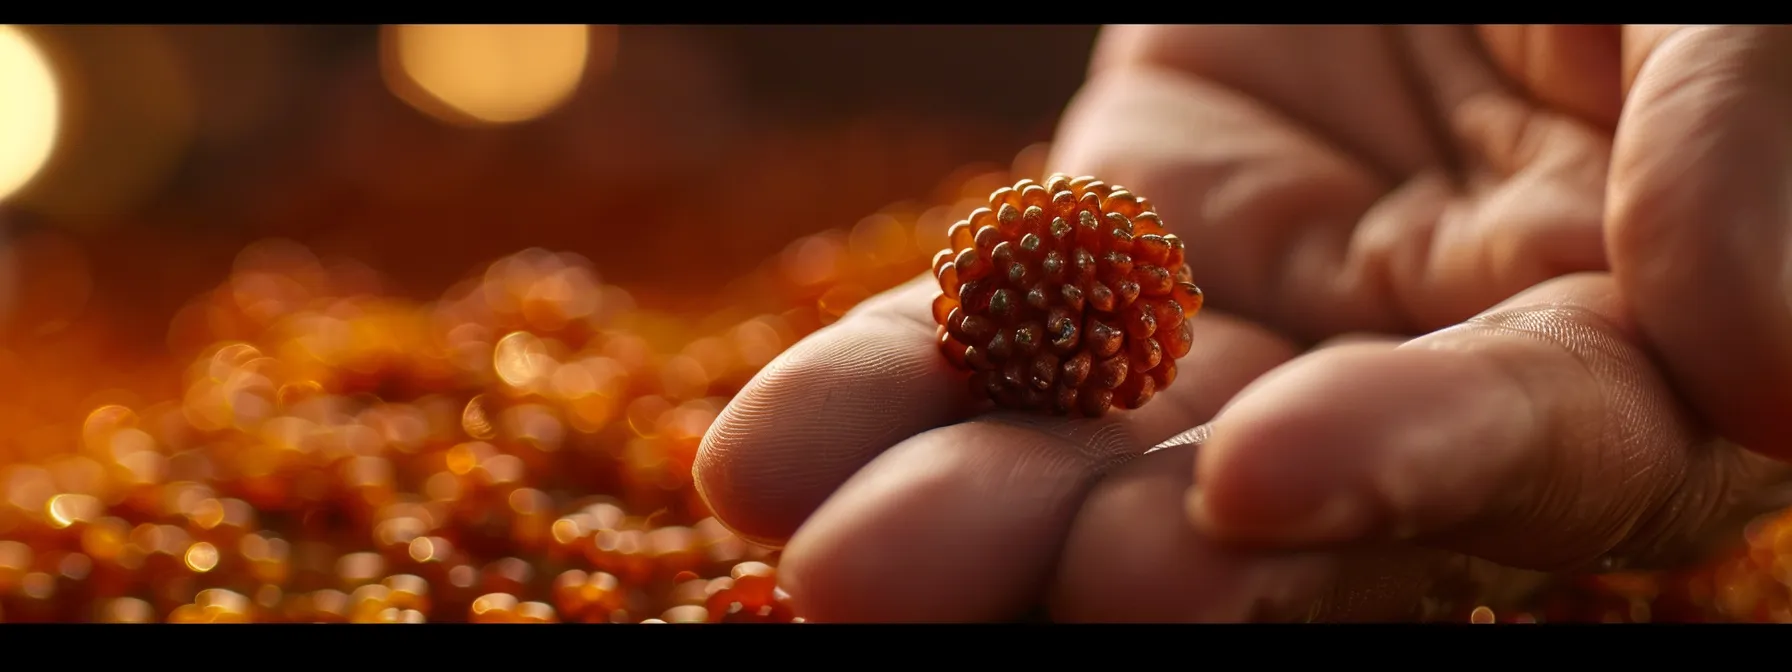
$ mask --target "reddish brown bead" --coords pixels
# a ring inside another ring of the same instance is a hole
[[[1053,414],[1100,416],[1113,406],[1137,409],[1175,379],[1175,360],[1189,353],[1193,318],[1201,307],[1201,291],[1186,280],[1192,275],[1184,261],[1182,241],[1167,233],[1149,203],[1121,187],[1086,177],[1051,175],[1043,186],[1026,179],[992,193],[989,208],[980,208],[947,232],[952,247],[936,255],[933,271],[942,288],[932,305],[941,353],[953,366],[970,372],[971,393],[1003,407]]]

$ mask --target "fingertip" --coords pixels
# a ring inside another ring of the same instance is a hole
[[[1319,543],[1359,534],[1366,521],[1350,519],[1365,513],[1327,500],[1351,489],[1352,452],[1367,429],[1357,407],[1361,397],[1339,393],[1365,370],[1371,370],[1394,349],[1392,345],[1360,343],[1336,346],[1302,358],[1275,371],[1240,394],[1213,423],[1213,432],[1198,454],[1194,487],[1184,496],[1188,520],[1213,537],[1227,541],[1273,545]]]
[[[1111,474],[1090,493],[1072,528],[1049,601],[1054,619],[1069,622],[1168,622],[1190,620],[1204,608],[1211,613],[1215,605],[1204,595],[1211,586],[1197,581],[1204,575],[1223,575],[1225,568],[1206,562],[1194,531],[1165,516],[1140,515],[1158,507],[1173,506],[1177,492],[1188,486],[1192,476],[1194,446],[1177,446],[1146,455]]]
[[[832,498],[793,535],[783,550],[779,562],[780,585],[790,596],[795,610],[811,622],[901,622],[929,620],[925,602],[911,603],[900,592],[890,595],[886,588],[902,578],[902,559],[912,552],[914,540],[909,538],[912,531],[902,526],[879,526],[879,520],[886,517],[876,497],[850,491],[853,486],[875,476],[869,474],[854,480],[845,493]]]
[[[781,459],[778,455],[761,455],[749,449],[739,449],[746,446],[733,438],[717,439],[718,435],[732,438],[743,432],[741,428],[731,426],[725,411],[699,445],[692,472],[693,485],[713,516],[726,528],[744,540],[771,547],[780,547],[795,530],[801,520],[791,520],[790,507],[782,503],[790,499],[777,483],[757,476],[766,461]]]
[[[768,365],[725,407],[700,444],[692,472],[695,486],[718,520],[744,538],[773,547],[786,541],[833,491],[893,443],[955,420],[965,407],[965,380],[938,355],[931,329],[914,320],[872,312],[854,316],[797,344]]]
[[[818,517],[792,537],[781,554],[779,566],[780,586],[790,596],[794,609],[809,622],[899,622],[925,620],[926,613],[898,600],[891,600],[885,594],[886,583],[880,579],[887,576],[899,576],[900,567],[892,564],[888,544],[901,546],[903,531],[896,530],[885,536],[864,539],[862,543],[853,543],[859,535],[837,516],[832,519]]]
[[[1212,436],[1201,452],[1189,514],[1190,522],[1217,538],[1233,542],[1284,547],[1310,547],[1363,539],[1410,537],[1463,521],[1477,512],[1529,451],[1538,428],[1528,397],[1513,381],[1482,359],[1457,351],[1355,344],[1318,352],[1298,360],[1268,382],[1247,392],[1215,424]]]
[[[764,520],[756,517],[752,499],[735,494],[728,479],[729,469],[725,449],[708,449],[700,447],[693,469],[692,477],[694,486],[712,516],[725,528],[744,541],[771,548],[780,548],[788,539],[789,533],[784,531],[786,526],[775,520]],[[706,438],[702,446],[709,446]]]
[[[1174,510],[1192,481],[1195,445],[1178,445],[1146,455],[1109,474],[1088,496],[1067,540],[1050,603],[1053,618],[1067,622],[1234,622],[1250,620],[1292,621],[1306,615],[1333,575],[1330,558],[1267,556],[1223,548],[1189,526],[1161,512]]]
[[[959,620],[959,606],[938,582],[926,582],[923,577],[943,573],[953,550],[934,543],[940,530],[936,520],[953,520],[952,511],[962,508],[964,493],[954,485],[962,475],[963,464],[954,459],[916,459],[917,447],[924,454],[929,448],[912,440],[891,449],[853,477],[804,523],[783,549],[779,572],[798,612],[813,622],[926,622]]]

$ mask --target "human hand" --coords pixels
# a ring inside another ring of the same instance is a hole
[[[1309,343],[1355,331],[1414,335],[1456,323],[1539,281],[1604,267],[1601,219],[1611,127],[1597,87],[1554,98],[1510,87],[1467,32],[1451,28],[1111,28],[1059,138],[1052,168],[1095,174],[1154,198],[1167,224],[1189,243],[1190,264],[1209,298],[1181,379],[1145,409],[1098,421],[1047,420],[1000,413],[965,419],[962,378],[934,353],[926,281],[881,296],[781,357],[735,399],[705,441],[695,475],[718,516],[748,538],[786,545],[781,575],[802,609],[819,620],[999,620],[1049,598],[1056,616],[1072,620],[1189,620],[1403,618],[1444,580],[1504,585],[1513,573],[1491,563],[1543,570],[1603,568],[1670,560],[1694,547],[1697,534],[1759,506],[1745,497],[1782,470],[1703,433],[1649,364],[1625,302],[1602,276],[1573,277],[1538,287],[1473,322],[1404,345],[1360,344],[1321,349],[1234,395]],[[1139,460],[1138,453],[1210,418],[1231,401],[1223,418]],[[1598,76],[1597,62],[1559,57],[1565,63]],[[1201,494],[1185,519],[1183,502],[1193,483]]]

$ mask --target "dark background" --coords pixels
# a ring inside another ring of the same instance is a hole
[[[529,245],[574,251],[590,256],[610,279],[693,289],[743,270],[800,234],[851,223],[894,201],[927,198],[955,170],[980,161],[1005,166],[1017,150],[1049,137],[1056,115],[1078,86],[1095,30],[1086,26],[620,27],[613,68],[589,70],[573,100],[544,118],[510,126],[470,129],[444,123],[412,108],[388,90],[379,73],[379,28],[374,26],[38,27],[65,86],[65,134],[43,175],[12,203],[14,232],[79,232],[86,253],[105,260],[95,289],[187,295],[220,276],[231,250],[268,235],[297,239],[324,254],[345,253],[389,273],[410,292],[433,293],[478,263]],[[192,280],[172,267],[192,267]]]

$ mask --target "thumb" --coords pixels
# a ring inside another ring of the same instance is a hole
[[[1635,342],[1622,299],[1605,276],[1580,274],[1545,283],[1460,326],[1394,345],[1356,345],[1315,352],[1258,380],[1217,417],[1201,453],[1189,512],[1205,532],[1222,540],[1286,548],[1317,549],[1363,541],[1397,539],[1466,554],[1514,567],[1551,571],[1673,565],[1705,550],[1704,544],[1764,509],[1760,498],[1782,483],[1792,468],[1708,439],[1687,417]]]
[[[1658,352],[1677,391],[1724,436],[1763,453],[1792,458],[1792,394],[1792,223],[1792,28],[1780,26],[1717,26],[1676,28],[1632,27],[1625,30],[1625,70],[1630,87],[1615,139],[1607,199],[1607,243],[1611,267],[1641,329]]]

